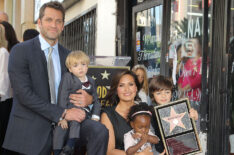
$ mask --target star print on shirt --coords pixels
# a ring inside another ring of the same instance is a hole
[[[183,118],[186,113],[187,112],[177,114],[174,109],[174,108],[171,107],[171,110],[170,115],[171,116],[167,117],[162,118],[162,119],[170,124],[170,133],[171,133],[173,129],[177,126],[181,127],[182,128],[186,129],[184,125],[185,124],[183,124],[181,119]]]
[[[107,73],[106,69],[104,73],[101,73],[102,77],[102,79],[107,79],[108,81],[108,75],[109,77],[110,73]]]

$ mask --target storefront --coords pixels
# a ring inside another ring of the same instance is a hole
[[[139,0],[126,3],[119,1],[119,5],[126,9],[122,18],[118,16],[117,25],[124,28],[126,39],[122,39],[122,46],[117,46],[117,50],[121,47],[122,51],[121,55],[131,55],[133,59],[132,65],[139,64],[143,64],[147,69],[149,77],[161,74],[165,75],[171,78],[175,86],[173,99],[176,99],[184,97],[188,97],[192,107],[196,109],[199,113],[200,118],[196,126],[201,133],[200,137],[203,150],[211,155],[218,154],[228,154],[230,150],[234,151],[232,145],[229,149],[229,131],[233,134],[234,118],[231,118],[231,112],[233,100],[233,71],[234,67],[233,58],[234,14],[234,0],[227,0],[223,1],[213,0]],[[120,23],[127,17],[131,22]],[[123,11],[119,8],[118,12]],[[234,141],[230,144],[234,145]]]

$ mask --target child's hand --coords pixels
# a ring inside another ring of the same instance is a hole
[[[68,127],[68,125],[67,120],[63,119],[64,120],[59,121],[58,126],[61,126],[62,129],[67,129]]]
[[[133,136],[134,139],[137,139],[141,138],[142,134],[138,133],[134,133]]]
[[[145,134],[145,133],[141,135],[141,141],[145,143],[148,141],[148,134]]]
[[[190,111],[190,118],[195,119],[193,120],[198,120],[198,113],[195,109],[191,108]]]

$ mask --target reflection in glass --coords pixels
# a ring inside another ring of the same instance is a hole
[[[136,18],[136,49],[138,61],[139,64],[144,64],[147,69],[148,73],[148,77],[151,77],[160,73],[160,66],[161,46],[161,39],[162,31],[161,33],[162,25],[162,5],[160,5],[137,13]]]
[[[203,55],[202,47],[203,19],[204,0],[172,0],[171,3],[171,16],[170,35],[170,39],[168,52],[169,62],[169,74],[173,81],[174,87],[172,100],[175,100],[186,97],[189,98],[192,109],[193,108],[197,111],[200,118],[201,118],[200,112],[202,89],[201,80],[202,82],[202,60],[203,62],[202,53]],[[206,144],[207,142],[206,137],[206,133],[200,132],[200,119],[199,119],[196,121],[196,125],[199,135],[203,152],[204,154],[206,151]],[[208,17],[210,17],[210,7],[213,0],[208,0]],[[210,18],[206,21],[209,25]],[[206,56],[204,60],[207,60]],[[207,53],[210,51],[205,51]],[[207,69],[208,74],[208,66]]]

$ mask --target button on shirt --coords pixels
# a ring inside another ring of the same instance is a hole
[[[56,100],[56,104],[57,102],[58,90],[61,78],[61,70],[60,59],[58,49],[58,43],[57,42],[53,47],[52,57],[54,69],[55,77],[55,86]],[[39,34],[39,39],[41,46],[42,52],[43,50],[45,55],[47,62],[48,60],[49,48],[51,47],[49,43],[40,35]]]

